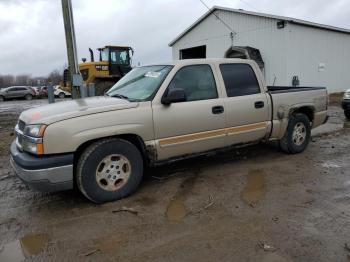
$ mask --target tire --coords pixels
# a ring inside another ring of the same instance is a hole
[[[308,145],[311,137],[311,131],[310,120],[306,115],[302,114],[295,114],[290,117],[288,125],[286,132],[284,136],[280,141],[280,148],[286,153],[291,154],[295,154],[300,153],[304,151]]]
[[[65,93],[61,92],[60,92],[58,96],[60,96],[58,97],[62,99],[65,98]]]
[[[33,99],[33,96],[30,94],[26,94],[24,98],[26,99],[24,100],[28,100],[28,101]]]
[[[104,79],[97,79],[95,80],[96,96],[101,96],[105,95],[105,93],[118,81],[108,81]]]
[[[345,109],[347,110],[344,110],[345,117],[350,120],[350,109]]]
[[[131,194],[138,188],[143,176],[143,158],[136,146],[125,140],[112,138],[98,141],[89,146],[82,154],[78,160],[76,172],[76,182],[79,189],[86,198],[96,203],[103,203],[118,200]]]
[[[2,96],[0,96],[0,102],[3,101],[5,101],[5,98]]]

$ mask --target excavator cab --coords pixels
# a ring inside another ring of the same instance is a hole
[[[99,54],[99,58],[100,62],[108,62],[109,66],[109,74],[112,75],[118,76],[119,75],[121,77],[131,70],[131,57],[133,54],[133,50],[131,47],[115,46],[106,46],[103,48],[98,48]]]

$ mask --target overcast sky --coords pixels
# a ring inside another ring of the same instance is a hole
[[[135,50],[134,63],[144,64],[171,60],[171,49],[167,44],[208,10],[199,0],[72,0],[79,60],[83,57],[89,58],[88,47],[95,49],[107,45],[125,45],[132,46]],[[61,0],[0,0],[0,74],[30,74],[34,76],[44,76],[55,69],[63,70],[67,60],[61,4]],[[278,0],[205,0],[206,4],[211,7],[215,5],[242,9],[298,18],[345,28],[350,28],[350,6],[348,0]]]

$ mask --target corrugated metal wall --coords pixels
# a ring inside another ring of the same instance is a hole
[[[350,75],[346,71],[350,64],[350,35],[292,24],[287,24],[284,29],[277,29],[277,20],[269,18],[267,18],[218,10],[215,13],[237,33],[234,38],[234,46],[250,46],[259,49],[265,62],[265,75],[267,84],[272,85],[275,81],[275,85],[291,85],[293,76],[298,75],[301,85],[320,86],[327,86],[331,92],[342,91],[350,87]],[[177,42],[172,46],[173,59],[179,59],[179,50],[202,45],[207,45],[207,58],[222,58],[231,45],[230,32],[213,14],[211,14]]]
[[[320,86],[326,86],[330,92],[344,91],[350,87],[350,76],[349,72],[350,62],[350,35],[348,34],[329,31],[292,24],[288,24],[288,39],[287,44],[288,48],[287,63],[287,78],[291,79],[293,75],[298,75],[300,80],[301,85]]]

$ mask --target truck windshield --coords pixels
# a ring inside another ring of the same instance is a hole
[[[174,67],[169,65],[163,65],[159,66],[148,66],[135,68],[128,73],[110,89],[107,93],[108,96],[128,99],[128,100],[133,101],[147,101],[151,100],[162,83],[170,71]]]

